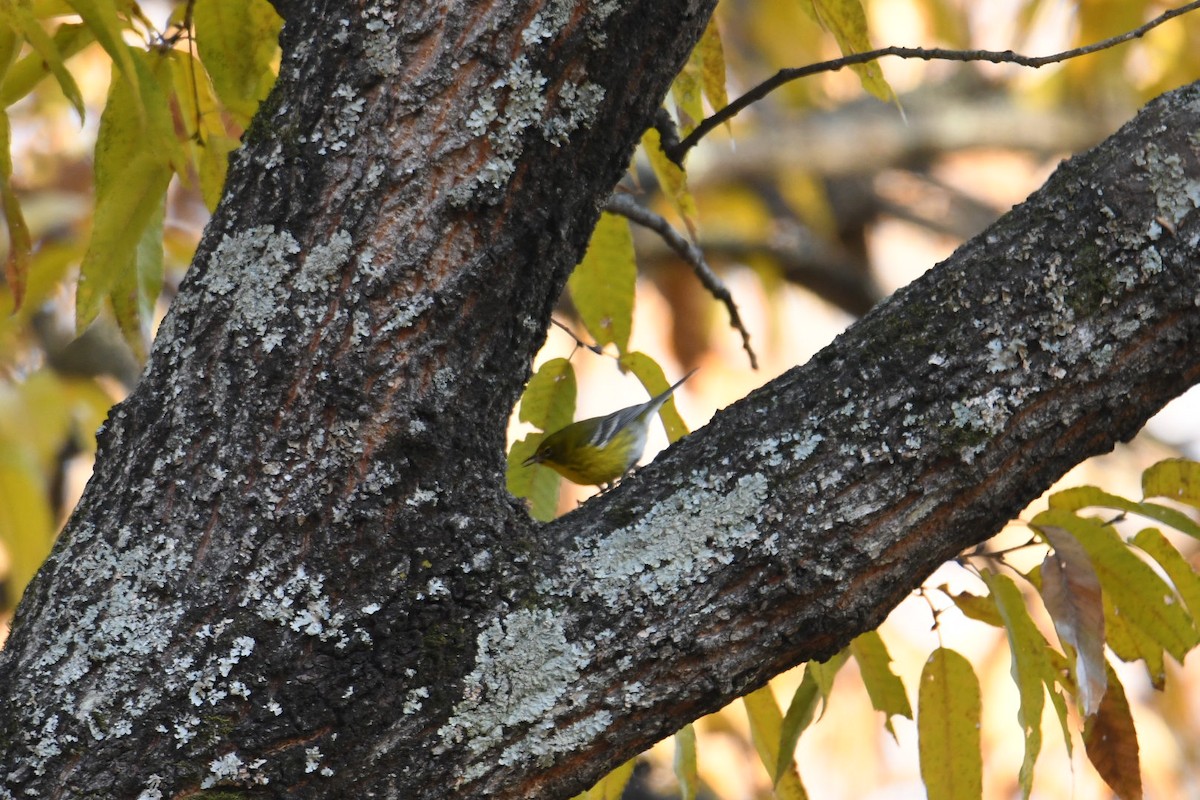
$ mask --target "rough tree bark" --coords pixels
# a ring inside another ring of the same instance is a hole
[[[1101,148],[1064,166],[1036,196],[854,327],[811,362],[730,408],[617,490],[548,526],[535,525],[503,488],[503,432],[553,303],[638,138],[711,11],[711,1],[563,2],[466,5],[461,3],[288,10],[281,76],[230,171],[229,188],[158,339],[144,379],[103,428],[95,476],[48,563],[28,590],[0,665],[2,797],[180,797],[223,788],[239,796],[563,798],[678,726],[806,659],[826,657],[873,624],[944,559],[985,538],[1072,464],[1133,434],[1152,411],[1199,379],[1200,85],[1163,97]]]

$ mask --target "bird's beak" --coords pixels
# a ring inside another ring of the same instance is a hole
[[[532,465],[541,463],[543,459],[540,454],[535,452],[535,453],[523,461],[522,465],[527,467]]]

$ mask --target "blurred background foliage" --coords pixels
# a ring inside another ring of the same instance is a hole
[[[696,206],[681,217],[677,195],[660,191],[651,160],[641,155],[621,188],[694,239],[737,301],[761,365],[753,371],[728,315],[659,234],[631,225],[637,264],[635,321],[621,352],[648,353],[671,381],[697,365],[703,368],[676,396],[683,419],[695,428],[717,409],[804,360],[880,299],[928,268],[1037,187],[1062,158],[1102,140],[1155,94],[1200,78],[1200,13],[1193,12],[1120,47],[1036,71],[1005,65],[888,59],[878,65],[895,101],[881,102],[849,69],[790,83],[712,134],[687,156],[687,185]],[[11,52],[0,90],[11,163],[2,164],[8,270],[0,291],[0,569],[7,615],[71,510],[90,471],[96,427],[136,382],[155,327],[177,289],[219,192],[225,160],[270,84],[278,23],[265,0],[197,0],[191,27],[186,3],[99,0],[6,2],[0,18]],[[869,0],[864,5],[871,45],[984,48],[1040,55],[1121,34],[1171,6],[1145,0]],[[1017,797],[1022,745],[1005,634],[919,595],[900,605],[883,627],[896,671],[911,690],[939,637],[971,657],[983,691],[984,797]],[[896,738],[887,733],[852,665],[830,676],[834,713],[799,740],[798,761],[807,791],[821,798],[902,798],[922,796],[912,721],[893,717]],[[730,99],[779,70],[838,57],[842,50],[806,0],[721,0],[716,17]],[[1140,672],[1121,676],[1138,722],[1147,795],[1200,798],[1200,686],[1193,660],[1188,670],[1169,663],[1165,692],[1153,692]],[[772,784],[741,706],[701,719],[695,726],[697,796],[735,800],[790,791]],[[1180,405],[1131,445],[1081,466],[1066,479],[1138,496],[1138,476],[1150,463],[1196,445],[1198,410]],[[613,365],[554,328],[538,364],[570,358],[579,386],[577,417],[602,414],[646,396]],[[1038,797],[1106,797],[1109,790],[1053,737],[1048,737],[1036,786]],[[640,759],[628,796],[678,793],[669,740]],[[158,187],[150,203],[120,192],[127,181],[104,171],[138,162],[141,187]],[[928,582],[981,591],[971,575],[949,564]],[[680,122],[713,102],[677,93],[666,103]],[[799,669],[764,690],[788,699],[802,683]],[[545,502],[567,511],[591,491],[573,488]],[[559,317],[586,339],[568,301]],[[88,259],[98,240],[120,259]],[[514,417],[513,440],[528,433],[527,424]],[[1183,542],[1180,550],[1195,565],[1195,543]]]

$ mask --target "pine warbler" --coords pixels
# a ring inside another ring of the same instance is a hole
[[[652,418],[674,391],[696,371],[692,370],[667,390],[644,403],[622,409],[605,416],[578,421],[546,436],[533,456],[523,461],[524,465],[543,464],[573,482],[583,485],[595,485],[606,488],[629,471],[642,456]]]

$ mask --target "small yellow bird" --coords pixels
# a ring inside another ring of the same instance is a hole
[[[678,387],[694,374],[694,369],[667,390],[642,404],[621,409],[606,416],[578,421],[547,435],[534,454],[523,462],[525,466],[544,464],[572,482],[583,485],[596,485],[606,489],[630,470],[640,458],[644,449],[651,420],[655,414]]]

